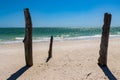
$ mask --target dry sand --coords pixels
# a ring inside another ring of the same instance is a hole
[[[7,80],[5,79],[12,80],[16,79],[21,80],[109,80],[109,79],[104,73],[102,70],[97,64],[98,56],[99,58],[100,39],[96,40],[84,40],[64,41],[57,41],[53,43],[53,58],[47,63],[45,62],[47,58],[49,45],[49,42],[45,42],[35,43],[33,45],[33,55],[34,65],[31,67],[27,69],[26,69],[25,65],[24,52],[24,46],[22,43],[16,44],[1,44],[0,47],[0,80]],[[109,40],[108,57],[108,65],[109,69],[114,76],[119,80],[120,80],[120,38],[113,38]]]

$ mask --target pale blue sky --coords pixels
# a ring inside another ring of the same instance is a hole
[[[120,26],[120,0],[1,0],[0,3],[0,27],[23,27],[25,26],[24,21],[24,17],[23,10],[26,6],[27,7],[31,10],[30,11],[32,18],[34,28],[35,27],[70,27],[72,26],[77,27],[81,26],[83,27],[90,26],[88,27],[102,26],[103,24],[103,17],[105,12],[111,13],[112,15],[112,26]]]

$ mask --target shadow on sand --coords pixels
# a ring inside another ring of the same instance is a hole
[[[46,64],[50,59],[51,57],[48,57],[46,61]]]
[[[108,77],[109,80],[118,80],[116,78],[112,73],[107,66],[102,66],[98,64],[99,66],[107,77]]]
[[[15,80],[21,76],[24,72],[30,68],[30,67],[25,66],[23,67],[16,72],[10,76],[7,80]]]

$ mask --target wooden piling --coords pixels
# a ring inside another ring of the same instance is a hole
[[[105,13],[104,16],[104,24],[102,28],[102,34],[100,48],[99,55],[100,55],[98,59],[98,64],[102,66],[106,66],[107,64],[107,52],[108,48],[109,36],[110,27],[111,21],[111,14]]]
[[[29,67],[33,65],[33,61],[32,52],[32,24],[31,17],[29,11],[29,9],[27,8],[25,9],[24,9],[25,23],[25,27],[26,25],[25,30],[25,37],[23,41],[25,50],[25,54],[26,66],[30,66]]]
[[[49,48],[48,55],[48,57],[46,61],[47,63],[50,59],[51,57],[52,59],[52,50],[53,40],[53,36],[51,36]]]

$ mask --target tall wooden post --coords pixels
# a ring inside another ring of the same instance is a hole
[[[25,54],[26,66],[32,66],[33,64],[32,51],[32,24],[31,17],[29,11],[29,10],[27,7],[25,10],[24,8],[25,22],[26,27],[25,30],[25,37],[23,41],[24,43],[25,50]]]
[[[100,56],[98,60],[98,64],[102,66],[106,66],[107,64],[107,51],[108,47],[109,33],[111,21],[111,14],[105,13],[104,16],[104,24],[102,28],[102,34],[101,41],[99,54]]]
[[[48,55],[48,57],[46,61],[47,63],[51,57],[52,59],[52,50],[53,40],[53,36],[51,36],[49,48]]]

